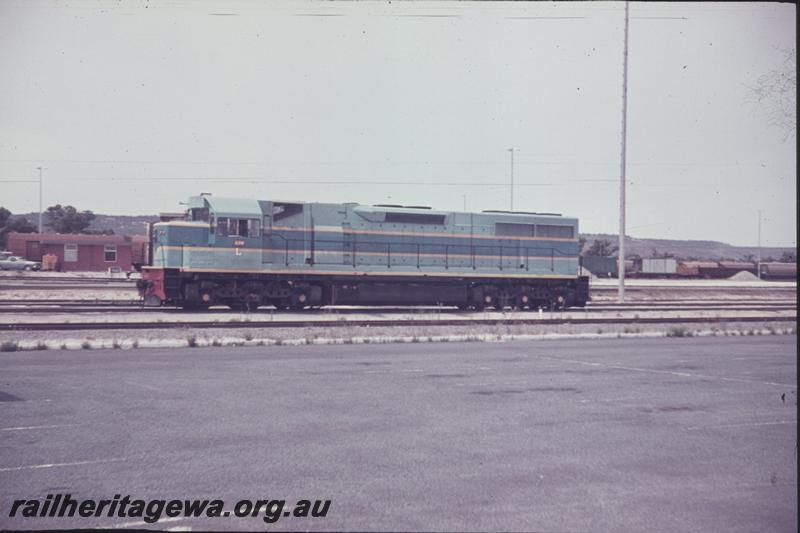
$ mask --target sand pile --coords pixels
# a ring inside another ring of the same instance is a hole
[[[727,279],[738,281],[758,281],[759,279],[757,276],[748,271],[741,271],[731,276]]]

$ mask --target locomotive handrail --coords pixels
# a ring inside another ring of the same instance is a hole
[[[444,268],[448,269],[453,266],[454,256],[460,256],[471,263],[471,268],[475,270],[482,257],[486,257],[485,261],[495,254],[496,262],[495,267],[501,270],[510,268],[506,263],[518,257],[520,261],[515,268],[530,270],[531,255],[544,259],[549,256],[551,271],[555,271],[555,257],[569,257],[575,255],[550,246],[505,246],[501,244],[490,245],[466,244],[376,241],[372,240],[347,241],[343,239],[314,239],[317,244],[323,243],[341,245],[342,259],[349,252],[352,267],[357,267],[359,247],[363,253],[379,253],[384,248],[387,268],[392,268],[393,253],[401,255],[406,254],[416,254],[416,269],[425,266],[423,259],[426,247],[443,256]],[[289,245],[305,245],[306,239],[289,239],[279,234],[273,233],[270,238],[275,237],[283,241],[284,263],[287,267],[293,263]],[[313,256],[304,262],[311,265],[316,262]],[[372,252],[364,249],[373,247]],[[407,250],[399,253],[398,248]],[[460,248],[464,253],[457,252]],[[314,250],[321,250],[318,246]]]

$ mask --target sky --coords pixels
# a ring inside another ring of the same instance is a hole
[[[180,202],[201,192],[258,199],[427,205],[444,210],[510,209],[513,150],[514,209],[523,211],[556,212],[580,218],[582,233],[618,232],[623,80],[624,2],[335,2],[0,0],[0,205],[19,213],[39,210],[38,167],[43,167],[43,205],[67,204],[105,214],[151,214],[181,210]],[[785,51],[796,47],[795,5],[788,3],[637,3],[630,4],[627,130],[627,235],[643,238],[717,240],[736,245],[756,245],[760,209],[763,246],[796,246],[796,138],[770,123],[767,109],[747,100],[759,77],[784,65]]]

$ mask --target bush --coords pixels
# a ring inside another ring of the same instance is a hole
[[[682,326],[673,326],[666,334],[667,337],[690,337],[692,336],[691,332]]]
[[[188,347],[192,347],[193,348],[198,346],[197,340],[195,336],[190,336],[188,337],[187,338],[187,343]]]
[[[17,341],[5,341],[0,344],[0,352],[14,352],[18,351],[19,347]]]
[[[87,350],[93,349],[92,348],[92,346],[89,341],[83,341],[81,345],[81,348]]]

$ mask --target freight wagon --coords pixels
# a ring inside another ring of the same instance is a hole
[[[763,279],[786,280],[797,280],[797,267],[796,263],[765,262],[761,264],[761,275]]]
[[[417,206],[311,203],[225,198],[203,195],[190,198],[185,218],[154,223],[151,228],[150,265],[143,267],[139,289],[146,305],[177,305],[188,309],[223,304],[235,309],[253,309],[262,305],[298,309],[328,305],[449,305],[464,309],[503,308],[555,308],[584,305],[588,299],[588,278],[579,276],[578,219],[547,213],[488,211],[478,213],[439,211]]]

